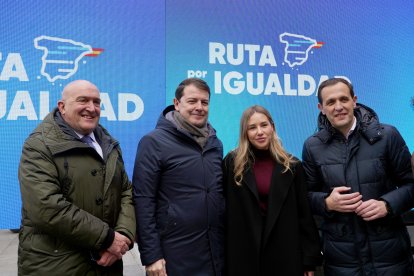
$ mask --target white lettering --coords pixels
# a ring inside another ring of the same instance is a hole
[[[220,43],[210,42],[209,45],[209,63],[211,64],[215,64],[216,62],[216,61],[221,64],[226,64],[225,60],[224,59],[225,49],[224,45]]]
[[[214,71],[214,81],[215,93],[220,94],[224,91],[230,94],[237,95],[245,91],[252,95],[257,96],[262,94],[267,96],[275,93],[277,96],[310,96],[313,94],[317,94],[316,80],[312,76],[301,74],[297,75],[297,80],[293,80],[294,75],[286,74],[283,75],[283,82],[282,84],[277,73],[270,73],[267,75],[260,72],[245,72],[245,76],[241,72],[233,71],[228,72],[223,75],[221,71]],[[329,78],[327,75],[320,75],[319,83]]]
[[[216,94],[221,94],[222,92],[222,86],[221,75],[221,71],[215,71],[214,74],[214,80],[215,78],[214,85],[215,89],[214,89]]]
[[[49,92],[47,91],[40,91],[40,95],[39,110],[39,119],[42,120],[44,119],[49,112],[50,108],[49,105]]]
[[[284,94],[290,96],[296,96],[297,94],[297,90],[291,88],[291,76],[288,74],[284,74]]]
[[[316,87],[315,81],[311,76],[307,75],[299,74],[298,77],[298,95],[301,96],[308,96],[312,95],[315,91]],[[308,88],[305,87],[307,86]]]
[[[108,93],[100,93],[101,103],[101,118],[107,118],[108,121],[116,121],[116,116],[110,99]]]
[[[229,63],[236,66],[242,64],[244,59],[243,44],[237,44],[237,57],[235,57],[234,48],[233,44],[229,43],[227,45],[227,59]]]
[[[206,74],[207,76],[207,71],[201,70],[187,70],[187,77],[190,78],[196,77],[197,78],[205,78]]]
[[[272,46],[267,45],[263,46],[263,50],[261,55],[260,58],[258,66],[264,66],[267,64],[268,64],[273,67],[275,67],[277,66],[273,51],[271,47]]]
[[[0,90],[0,119],[4,117],[6,113],[6,111],[7,91],[5,90]],[[0,54],[0,59],[1,57],[1,52]]]
[[[283,95],[283,91],[278,75],[275,73],[270,73],[269,76],[266,86],[264,95],[271,95],[271,93],[275,93],[280,96],[281,95]]]
[[[242,65],[245,61],[245,55],[247,55],[247,61],[248,65],[252,66],[256,66],[257,62],[257,58],[259,58],[258,66],[262,66],[269,65],[275,68],[277,65],[273,51],[271,45],[263,45],[265,46],[251,44],[237,44],[227,43],[225,47],[222,43],[213,42],[209,42],[209,64],[217,64],[215,63],[223,64],[230,64],[235,66]]]
[[[2,70],[0,74],[0,80],[4,81],[8,81],[11,78],[16,78],[20,81],[29,81],[22,59],[19,53],[8,53],[7,57]],[[0,57],[0,61],[2,57],[2,55],[1,54]]]
[[[251,72],[247,72],[246,75],[247,90],[250,94],[255,95],[259,95],[263,93],[264,79],[263,73],[257,73],[256,89],[255,87],[253,87],[254,80],[253,79],[253,73]]]
[[[118,96],[118,119],[121,121],[130,121],[137,120],[143,114],[144,110],[144,104],[142,100],[137,94],[129,93],[119,93]],[[129,103],[132,103],[135,107],[132,112],[128,112],[128,107]]]
[[[24,118],[27,120],[43,120],[50,111],[50,95],[49,91],[40,91],[38,95],[33,97],[38,100],[37,105],[34,105],[31,94],[27,91],[17,91],[14,96],[12,103],[8,111],[7,100],[7,90],[0,90],[0,119],[6,117],[6,120],[17,120]],[[118,121],[131,121],[139,119],[142,115],[144,111],[144,103],[138,95],[133,93],[118,93],[118,117]],[[107,118],[108,121],[116,121],[117,117],[110,99],[108,93],[101,93],[101,118]],[[34,107],[38,108],[39,113],[37,114]]]
[[[249,65],[253,65],[252,66],[256,64],[256,52],[260,51],[260,47],[261,46],[257,45],[246,44],[245,46],[245,50],[248,51],[249,57]]]
[[[223,84],[224,88],[228,93],[236,95],[241,93],[244,89],[245,88],[244,81],[240,81],[243,77],[244,76],[240,73],[235,71],[233,71],[226,74],[223,79]],[[233,82],[233,79],[237,79],[235,80]]]
[[[31,99],[30,95],[28,91],[17,91],[11,106],[10,111],[8,115],[7,120],[17,120],[19,116],[20,117],[25,117],[29,120],[37,120],[37,116]]]

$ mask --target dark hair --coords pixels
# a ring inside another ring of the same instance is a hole
[[[348,86],[350,93],[350,94],[353,99],[354,95],[354,92],[353,87],[351,83],[345,79],[341,78],[330,78],[330,79],[323,81],[319,86],[317,94],[319,103],[322,104],[323,100],[322,101],[321,91],[326,87],[334,85],[338,83],[343,83]]]
[[[210,89],[207,83],[203,80],[199,78],[189,78],[184,80],[177,86],[175,93],[175,98],[178,100],[180,100],[183,95],[183,91],[185,87],[189,85],[193,85],[199,89],[204,91],[208,92],[210,98]]]

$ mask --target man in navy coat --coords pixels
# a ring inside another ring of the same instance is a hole
[[[313,212],[323,218],[321,229],[323,240],[323,253],[325,260],[325,275],[413,275],[413,261],[410,246],[410,238],[400,215],[414,206],[414,181],[410,163],[410,155],[407,145],[395,127],[380,123],[377,114],[370,108],[361,104],[357,104],[352,85],[344,79],[334,78],[321,83],[318,90],[319,108],[321,112],[318,119],[319,131],[306,140],[303,150],[303,162],[308,185],[310,202]]]
[[[223,153],[223,147],[208,119],[208,112],[210,100],[210,90],[206,82],[197,78],[189,78],[180,83],[175,94],[174,103],[163,111],[154,130],[142,138],[138,146],[133,176],[134,196],[136,207],[138,244],[142,262],[146,267],[147,274],[160,276],[167,275],[222,275],[224,259],[223,245],[224,241],[224,202],[222,184],[222,172],[221,165]]]

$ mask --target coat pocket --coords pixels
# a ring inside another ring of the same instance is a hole
[[[168,205],[163,208],[162,208],[158,211],[157,220],[157,224],[159,231],[160,236],[162,237],[169,233],[176,225],[176,217],[174,209],[171,205]]]
[[[324,224],[322,227],[323,239],[323,253],[325,260],[329,263],[335,263],[339,265],[352,264],[357,265],[358,261],[353,257],[355,253],[355,247],[354,243],[355,237],[355,233],[353,229],[349,224],[345,223],[334,222],[332,223]]]
[[[40,253],[46,254],[52,256],[61,256],[69,254],[76,251],[76,249],[72,247],[67,243],[66,243],[59,239],[50,236],[45,234],[34,234],[32,235],[31,244],[31,250]]]
[[[368,227],[368,232],[370,236],[370,239],[373,257],[378,260],[382,262],[389,263],[398,263],[406,259],[411,257],[411,247],[410,238],[405,226],[398,222],[391,222],[390,224],[386,224],[382,225]]]

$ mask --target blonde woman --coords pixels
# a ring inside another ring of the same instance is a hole
[[[238,147],[227,155],[224,160],[224,183],[227,206],[226,225],[227,238],[226,245],[227,275],[231,276],[236,275],[303,275],[310,276],[321,261],[318,232],[313,219],[308,202],[302,167],[300,162],[284,150],[276,134],[274,123],[269,112],[265,108],[255,105],[244,111],[241,118],[239,143]]]

